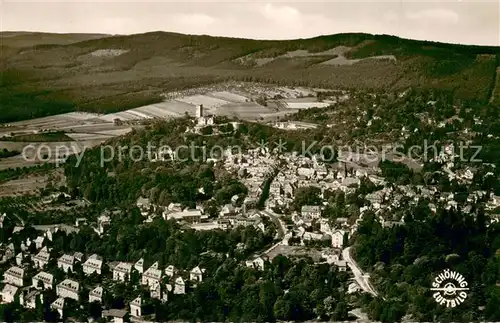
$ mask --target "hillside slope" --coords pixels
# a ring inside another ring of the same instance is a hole
[[[189,35],[161,32],[125,36],[86,35],[80,38],[74,35],[45,36],[38,34],[2,35],[2,54],[0,58],[0,101],[2,113],[0,123],[78,110],[96,112],[112,112],[160,101],[160,94],[166,91],[207,84],[230,79],[333,88],[376,90],[397,90],[411,87],[436,89],[449,92],[458,98],[488,102],[495,85],[495,73],[500,55],[500,48],[456,45],[409,40],[385,35],[355,34],[342,34],[295,40],[271,41]],[[12,42],[12,38],[22,37],[23,42]]]

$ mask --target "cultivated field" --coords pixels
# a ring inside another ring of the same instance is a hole
[[[29,195],[36,194],[39,189],[46,188],[47,184],[51,183],[55,186],[60,186],[66,184],[66,180],[64,175],[62,171],[58,170],[53,170],[53,171],[42,173],[36,173],[28,175],[23,176],[23,177],[0,184],[0,197],[13,196]]]

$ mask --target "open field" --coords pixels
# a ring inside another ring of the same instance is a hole
[[[8,181],[4,183],[0,184],[0,197],[13,196],[29,195],[36,194],[39,189],[44,189],[50,182],[56,186],[61,186],[66,184],[66,180],[64,175],[61,170],[53,170],[48,172],[35,172],[35,173],[23,176],[20,178]]]

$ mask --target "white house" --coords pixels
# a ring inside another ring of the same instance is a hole
[[[154,285],[150,286],[150,298],[153,299],[157,299],[164,303],[168,300],[168,293],[162,293],[161,283],[155,283]]]
[[[257,257],[257,258],[250,260],[246,261],[246,266],[252,268],[254,268],[260,270],[264,270],[265,260],[261,257]]]
[[[321,217],[321,207],[319,206],[304,205],[301,209],[301,215],[303,218],[310,219],[317,219]]]
[[[21,251],[20,253],[16,255],[16,264],[17,266],[21,266],[22,262],[24,258],[23,254]]]
[[[16,266],[13,266],[8,269],[4,274],[4,283],[9,284],[20,287],[23,287],[24,271],[25,270],[21,268]]]
[[[43,294],[40,292],[36,290],[32,290],[25,295],[26,291],[21,292],[19,296],[20,305],[26,308],[31,309],[36,309],[36,300],[39,296],[41,302],[39,303],[43,304]]]
[[[113,270],[113,280],[118,281],[128,281],[131,273],[132,265],[128,263],[120,262]]]
[[[39,236],[34,240],[35,244],[37,250],[38,249],[42,248],[44,240],[45,240],[44,236]]]
[[[32,278],[32,286],[37,289],[39,289],[39,282],[41,282],[44,289],[52,289],[53,285],[53,275],[49,273],[45,272],[41,271],[43,272],[40,272]]]
[[[190,280],[194,282],[202,282],[203,278],[203,272],[205,271],[199,268],[201,267],[197,266],[191,270],[190,273]]]
[[[185,294],[185,283],[182,277],[178,277],[175,279],[174,294]]]
[[[50,305],[51,308],[56,310],[59,314],[60,318],[64,317],[63,316],[64,308],[64,302],[65,304],[64,298],[61,298],[61,297],[57,299]]]
[[[140,259],[134,264],[134,268],[141,274],[145,273],[144,272],[144,259],[142,258]]]
[[[69,271],[73,272],[73,268],[75,257],[72,255],[63,254],[58,260],[57,264],[58,268],[62,269],[65,273],[68,273]]]
[[[65,279],[63,282],[59,283],[56,287],[56,295],[62,298],[69,298],[73,299],[77,301],[79,300],[79,283],[75,281],[69,279]]]
[[[175,267],[173,265],[169,265],[165,270],[165,274],[170,277],[173,277],[175,273]]]
[[[141,297],[137,297],[137,298],[133,300],[130,304],[130,311],[132,316],[135,317],[141,317],[142,315],[142,301]]]
[[[335,248],[343,248],[344,236],[344,234],[347,232],[343,230],[336,230],[332,235],[332,247]]]
[[[16,294],[18,290],[18,287],[8,284],[6,284],[2,290],[0,294],[1,298],[1,302],[2,304],[6,304],[14,302],[14,299]]]
[[[162,271],[158,269],[158,262],[156,262],[147,270],[146,270],[142,276],[142,284],[145,285],[152,286],[157,283],[159,283],[162,275]]]
[[[99,286],[95,288],[89,293],[89,303],[95,302],[99,302],[102,303],[103,289],[101,286]]]
[[[102,263],[103,263],[101,258],[95,254],[93,254],[87,259],[83,265],[83,271],[86,275],[90,275],[96,272],[99,276],[101,273]]]
[[[48,263],[50,259],[50,255],[48,251],[47,247],[43,247],[38,254],[33,257],[33,259],[32,259],[36,268],[43,269]]]

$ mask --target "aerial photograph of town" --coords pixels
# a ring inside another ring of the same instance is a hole
[[[108,1],[9,1],[0,2],[0,322],[500,322],[500,2],[493,0],[303,1]]]

